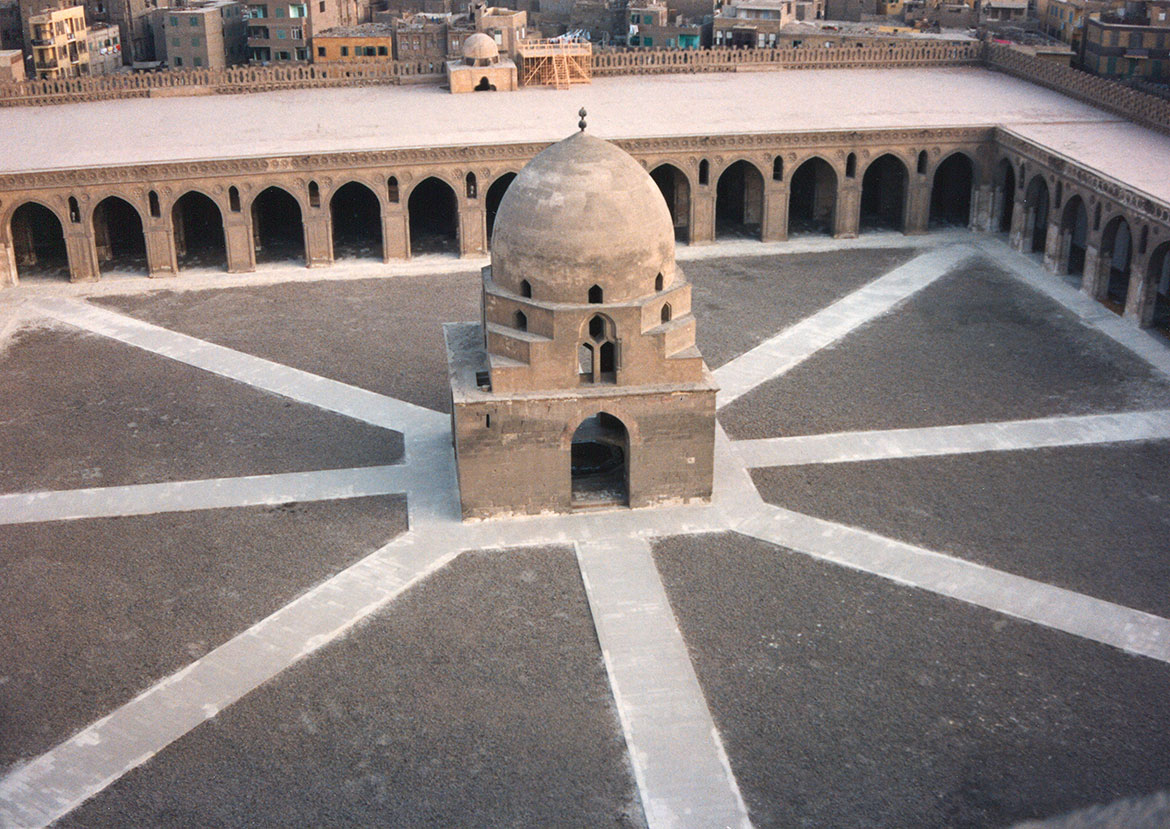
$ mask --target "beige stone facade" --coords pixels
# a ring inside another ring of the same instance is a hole
[[[34,69],[39,79],[52,79],[84,76],[89,74],[89,57],[86,40],[87,30],[83,6],[72,6],[64,8],[49,10],[29,18]]]
[[[16,83],[25,80],[23,53],[18,49],[0,51],[0,83]]]
[[[516,65],[511,59],[502,58],[494,40],[486,33],[476,33],[465,40],[462,46],[462,56],[460,60],[448,61],[446,67],[449,88],[452,93],[464,93],[476,91],[514,91],[518,86]]]
[[[393,59],[394,47],[394,26],[383,23],[369,23],[356,26],[333,28],[320,33],[313,40],[313,63],[358,64],[376,62],[388,63]]]
[[[474,518],[621,505],[637,507],[709,499],[712,485],[716,387],[696,347],[689,285],[675,262],[672,220],[653,179],[622,149],[581,132],[542,151],[513,181],[500,206],[491,266],[484,271],[481,323],[447,327],[456,457],[463,515]]]

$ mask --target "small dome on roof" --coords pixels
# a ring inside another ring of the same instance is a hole
[[[467,60],[494,60],[499,58],[499,49],[493,38],[481,32],[470,35],[464,42],[462,49],[462,57]]]
[[[499,207],[492,237],[492,279],[499,285],[519,293],[521,280],[529,282],[534,297],[546,301],[584,304],[592,301],[590,288],[602,288],[605,303],[629,301],[653,293],[657,274],[663,274],[668,285],[675,274],[674,226],[663,195],[649,174],[628,153],[611,143],[579,132],[543,150],[510,183]]]

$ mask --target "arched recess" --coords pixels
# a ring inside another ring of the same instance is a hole
[[[1025,252],[1044,252],[1046,244],[1049,209],[1049,196],[1047,183],[1041,175],[1035,175],[1026,189],[1024,205],[1025,213],[1024,233]]]
[[[488,189],[485,200],[485,214],[487,238],[490,244],[499,207],[506,192],[517,174],[513,172],[506,172],[496,178]]]
[[[995,202],[998,231],[1005,233],[1010,233],[1014,207],[1016,188],[1016,176],[1012,164],[1006,159],[1002,159],[999,163],[996,175],[996,180]]]
[[[1066,202],[1061,215],[1061,256],[1065,273],[1076,276],[1083,276],[1089,224],[1088,213],[1083,201],[1079,195],[1073,195]]]
[[[905,163],[893,154],[885,154],[873,160],[866,169],[862,181],[859,227],[861,231],[880,229],[904,231],[904,219],[908,173]]]
[[[1130,267],[1132,256],[1132,239],[1130,226],[1127,220],[1120,215],[1114,217],[1107,222],[1102,233],[1100,253],[1100,265],[1107,277],[1104,294],[1104,300],[1106,305],[1119,313],[1123,311],[1128,293],[1130,277]]]
[[[301,206],[288,191],[272,185],[256,196],[251,205],[253,239],[257,262],[305,262],[305,242]]]
[[[931,191],[929,227],[969,227],[970,215],[975,174],[973,161],[964,153],[956,152],[944,159],[935,169]]]
[[[837,189],[837,176],[831,165],[821,157],[813,157],[802,163],[793,173],[789,189],[788,230],[789,235],[815,234],[833,235],[835,229]]]
[[[359,182],[348,182],[334,192],[330,200],[330,210],[334,259],[351,258],[370,258],[379,260],[383,259],[383,221],[381,203],[371,188]]]
[[[1150,256],[1146,277],[1148,282],[1151,306],[1148,320],[1142,320],[1165,335],[1170,336],[1170,240],[1155,248]]]
[[[172,208],[172,223],[176,260],[180,270],[196,267],[226,267],[227,261],[223,219],[220,208],[209,196],[197,191],[189,191],[176,200]]]
[[[98,260],[104,271],[117,270],[144,274],[148,273],[145,238],[141,216],[136,208],[127,201],[117,196],[108,196],[95,206],[92,216],[92,223]]]
[[[570,458],[571,498],[573,506],[582,508],[625,505],[629,504],[629,431],[620,419],[604,411],[583,420],[574,433],[571,441]]]
[[[459,255],[458,230],[458,210],[455,190],[447,183],[436,177],[428,177],[417,184],[412,190],[408,199],[408,206],[411,255],[431,253]]]
[[[661,191],[669,209],[674,229],[676,242],[690,242],[690,203],[691,199],[690,184],[684,173],[673,164],[663,164],[651,170],[651,176]]]
[[[759,170],[750,162],[739,160],[727,167],[719,177],[716,190],[716,237],[762,239],[764,183],[763,177]]]
[[[53,210],[37,202],[25,202],[12,213],[9,228],[16,264],[18,279],[34,279],[38,278],[67,279],[71,276],[62,222]]]

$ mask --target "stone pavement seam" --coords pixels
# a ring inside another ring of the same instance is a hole
[[[707,704],[646,540],[626,537],[574,543],[577,557],[649,829],[672,827],[750,827],[747,810]]]
[[[968,242],[933,249],[886,273],[783,331],[717,369],[713,374],[720,387],[717,397],[717,407],[722,408],[754,388],[785,373],[818,351],[840,340],[861,326],[887,313],[904,301],[940,278],[978,251]]]
[[[793,465],[835,463],[982,452],[994,452],[1149,440],[1170,439],[1170,410],[1144,411],[1081,416],[1069,416],[904,429],[857,431],[736,441],[732,445],[740,461],[750,468]]]

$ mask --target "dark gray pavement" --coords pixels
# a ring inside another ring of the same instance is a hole
[[[481,282],[478,272],[457,275],[405,276],[401,278],[288,283],[216,290],[156,293],[91,299],[94,303],[127,313],[137,318],[217,344],[440,411],[450,411],[445,347],[441,329],[442,322],[479,320]]]
[[[141,516],[0,526],[0,629],[0,768],[39,754],[288,603],[298,595],[392,539],[406,528],[405,498],[392,496]]]
[[[683,270],[692,284],[692,307],[698,322],[697,342],[709,367],[716,368],[870,281],[899,266],[921,252],[909,248],[858,250],[811,254],[705,259],[682,263]]]
[[[1170,441],[1153,442],[760,469],[752,474],[764,500],[784,507],[853,526],[1170,618],[1170,473]]]
[[[343,639],[287,671],[174,744],[60,821],[66,827],[146,825],[154,827],[227,826],[641,826],[644,822],[573,550],[562,548],[531,549],[465,553]]]
[[[1170,406],[1170,383],[1119,345],[1084,326],[1060,306],[1023,285],[988,262],[981,259],[946,276],[908,300],[903,306],[852,333],[834,347],[822,350],[782,376],[744,395],[720,412],[720,421],[735,440],[853,430],[919,427],[1068,414],[1084,414]]]
[[[402,435],[310,406],[306,406],[111,340],[62,327],[20,330],[0,358],[4,387],[0,406],[0,492],[80,488],[388,464],[402,458]]]
[[[1056,814],[1126,796],[1146,795],[1170,785],[1170,666],[1122,652],[728,533],[675,537],[655,544],[656,560],[752,818],[759,827],[985,827]]]

